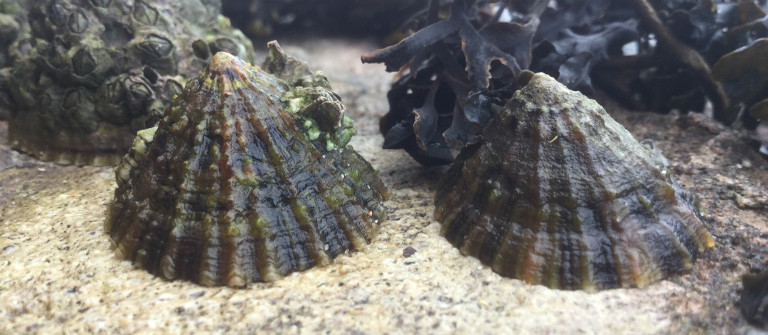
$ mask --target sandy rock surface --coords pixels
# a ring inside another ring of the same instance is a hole
[[[102,227],[107,205],[116,186],[111,168],[65,167],[39,162],[8,149],[5,123],[0,121],[0,334],[33,333],[181,333],[198,332],[227,333],[434,334],[457,333],[488,334],[743,334],[760,332],[744,323],[736,304],[741,289],[740,274],[764,268],[768,262],[768,163],[751,148],[749,138],[700,115],[665,115],[625,112],[609,102],[606,109],[640,139],[650,138],[671,162],[672,171],[684,187],[698,194],[707,213],[705,222],[716,239],[716,247],[700,258],[689,275],[656,283],[643,289],[620,289],[593,293],[557,291],[498,276],[474,259],[463,256],[439,235],[439,224],[432,219],[434,186],[443,169],[421,167],[401,151],[380,151],[382,139],[377,130],[378,119],[387,109],[385,95],[391,75],[383,72],[383,66],[360,64],[359,55],[376,49],[373,44],[335,40],[281,42],[287,52],[300,56],[325,73],[349,107],[359,132],[351,144],[379,170],[392,195],[388,220],[381,223],[379,234],[365,250],[338,257],[333,265],[295,274],[275,283],[253,285],[246,289],[207,288],[186,282],[166,282],[116,258]]]

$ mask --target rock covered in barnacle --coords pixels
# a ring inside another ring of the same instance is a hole
[[[12,147],[41,159],[63,164],[115,165],[129,147],[136,131],[156,124],[164,109],[183,88],[183,83],[200,73],[214,52],[226,51],[253,61],[253,45],[242,33],[231,28],[229,20],[220,15],[221,0],[14,0],[21,5],[16,18],[21,21],[18,37],[7,49],[8,59],[0,73],[0,109],[10,110],[9,141]]]
[[[311,113],[312,103],[293,109],[290,100],[297,98],[297,82],[307,84],[320,79],[319,75],[308,75],[299,80],[283,80],[226,53],[217,53],[199,77],[189,82],[184,90],[167,109],[158,127],[139,132],[129,153],[116,170],[118,186],[104,225],[121,255],[152,273],[167,279],[183,279],[206,285],[244,286],[251,282],[275,280],[292,272],[326,264],[345,250],[358,250],[370,240],[384,212],[382,203],[386,190],[373,168],[344,141],[332,138],[331,134],[344,133],[348,122],[342,121],[341,129],[324,129],[322,134],[313,134],[309,121],[319,124],[326,122],[321,113]],[[271,44],[273,51],[283,54],[277,45]],[[336,141],[330,150],[328,141]]]
[[[669,172],[625,129],[611,118],[595,101],[568,89],[547,75],[536,73],[525,87],[517,92],[484,131],[481,143],[463,149],[442,182],[436,196],[436,217],[442,224],[442,234],[465,254],[476,257],[502,275],[553,288],[590,290],[623,287],[639,287],[654,281],[689,270],[698,255],[715,243],[703,225],[695,199],[672,180]]]
[[[11,97],[9,93],[11,88],[8,80],[10,76],[12,61],[16,55],[14,53],[18,48],[18,40],[28,37],[30,28],[26,18],[26,8],[29,4],[23,0],[5,0],[0,3],[0,120],[7,120],[10,116]]]

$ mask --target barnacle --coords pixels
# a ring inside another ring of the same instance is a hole
[[[384,211],[381,203],[387,192],[374,169],[347,144],[351,135],[351,121],[343,114],[344,109],[321,75],[304,72],[304,76],[283,76],[299,62],[285,56],[275,42],[264,67],[278,70],[273,75],[224,52],[216,53],[202,74],[190,82],[168,108],[158,126],[139,132],[130,151],[116,169],[118,187],[104,225],[121,255],[150,272],[167,279],[183,279],[206,285],[243,286],[256,281],[273,281],[293,272],[328,263],[345,250],[358,250],[370,240]]]
[[[227,19],[219,15],[220,2],[204,0],[164,1],[150,0],[25,0],[15,16],[22,23],[17,40],[9,46],[7,68],[0,72],[0,109],[10,110],[9,141],[13,147],[42,159],[64,164],[115,165],[129,147],[136,131],[156,124],[162,110],[180,90],[183,82],[200,73],[213,53],[222,49],[252,61],[254,56],[251,44],[241,32],[232,29]]]
[[[611,118],[595,101],[568,89],[547,75],[536,73],[522,90],[518,90],[483,132],[481,142],[462,150],[437,191],[435,216],[442,224],[442,234],[465,254],[476,257],[499,274],[554,288],[588,290],[639,286],[689,270],[698,255],[715,243],[703,225],[695,199],[673,181],[667,168],[625,129]]]

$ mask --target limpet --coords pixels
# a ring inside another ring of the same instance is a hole
[[[167,279],[182,279],[208,286],[245,286],[252,282],[273,281],[294,272],[325,264],[347,250],[358,250],[370,240],[384,214],[383,200],[388,193],[375,170],[347,144],[354,131],[343,106],[322,75],[310,75],[305,66],[285,55],[276,43],[272,43],[270,55],[264,66],[281,78],[250,65],[227,53],[216,53],[201,75],[191,81],[166,110],[158,126],[139,132],[130,151],[116,169],[118,186],[104,225],[120,255],[152,273]]]
[[[436,206],[435,216],[442,223],[442,234],[463,253],[475,257],[501,275],[552,288],[594,290],[623,287],[640,287],[652,282],[688,271],[698,255],[715,244],[701,220],[695,199],[675,182],[666,168],[624,128],[612,119],[599,104],[577,92],[572,91],[545,74],[536,74],[507,103],[484,130],[481,142],[463,149],[439,186],[435,200]]]

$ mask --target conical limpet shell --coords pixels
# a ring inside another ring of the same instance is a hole
[[[436,197],[436,217],[442,224],[442,234],[465,254],[476,257],[502,275],[553,288],[589,290],[639,286],[689,270],[698,255],[715,242],[700,220],[695,200],[672,180],[669,174],[629,132],[611,118],[596,102],[568,89],[547,75],[537,73],[506,105],[484,131],[482,143],[464,149],[443,180]]]
[[[386,191],[374,169],[346,143],[353,132],[341,104],[328,106],[327,102],[339,99],[324,87],[311,85],[328,82],[319,75],[288,83],[227,53],[217,53],[200,76],[191,81],[167,109],[158,127],[139,132],[130,152],[116,169],[118,186],[104,225],[121,255],[154,274],[169,279],[184,279],[205,285],[244,286],[251,282],[275,280],[293,272],[328,263],[341,252],[358,249],[369,241],[384,211],[381,203]],[[341,109],[332,115],[338,128],[319,130],[314,125],[334,106]],[[308,95],[304,101],[296,101],[301,93],[310,91],[325,98],[321,112]],[[273,55],[285,56],[276,44],[271,44]]]

